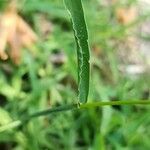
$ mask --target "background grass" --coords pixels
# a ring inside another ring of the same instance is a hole
[[[76,54],[72,29],[69,18],[62,1],[58,0],[28,0],[24,3],[20,4],[20,13],[33,28],[40,37],[40,41],[32,48],[33,53],[26,49],[22,49],[22,61],[20,65],[16,67],[10,60],[0,63],[0,125],[4,125],[13,120],[16,120],[30,113],[50,107],[75,102],[77,98],[77,71]],[[58,150],[62,149],[67,150],[108,150],[112,149],[119,150],[150,150],[150,144],[149,140],[150,134],[150,106],[111,106],[101,108],[75,111],[53,114],[44,118],[37,118],[18,128],[10,130],[0,133],[0,150],[49,150],[53,149]],[[117,22],[114,15],[114,8],[118,6],[108,7],[104,7],[100,1],[92,0],[83,0],[90,38],[91,52],[91,77],[89,101],[135,100],[141,99],[145,100],[149,99],[149,88],[150,82],[148,73],[143,74],[135,78],[122,73],[118,69],[119,62],[116,56],[117,47],[114,41],[120,41],[125,38],[128,29]],[[47,20],[52,23],[53,29],[46,39],[41,32],[42,26],[39,19],[41,14],[45,15]],[[54,62],[53,57],[60,55],[66,61],[60,62]],[[134,26],[138,26],[137,22]],[[3,5],[4,2],[0,1]]]

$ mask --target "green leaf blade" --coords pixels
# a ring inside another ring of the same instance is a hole
[[[88,33],[84,16],[84,14],[81,0],[64,0],[64,2],[68,11],[69,11],[73,25],[74,32],[77,48],[78,66],[78,80],[79,84],[78,88],[79,92],[78,96],[80,104],[81,103],[86,103],[88,98],[89,86],[89,69],[90,71],[89,62],[90,56],[89,52],[88,37]]]

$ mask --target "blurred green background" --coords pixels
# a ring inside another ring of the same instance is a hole
[[[30,25],[39,37],[39,41],[30,49],[21,48],[22,58],[20,65],[15,65],[12,60],[0,61],[0,126],[4,125],[10,122],[33,112],[44,109],[74,102],[77,100],[77,73],[76,50],[72,28],[68,14],[64,7],[63,0],[25,0],[19,1],[19,13]],[[0,133],[0,150],[91,150],[150,150],[150,106],[110,106],[101,108],[80,110],[54,114],[43,118],[37,118],[32,120],[28,123],[18,128],[8,130]],[[148,69],[142,73],[138,75],[127,73],[124,68],[121,72],[119,68],[123,63],[125,67],[129,65],[126,61],[121,62],[122,58],[118,57],[118,49],[122,49],[131,33],[132,28],[136,28],[146,20],[149,19],[149,14],[140,17],[133,23],[129,25],[124,25],[118,22],[115,16],[115,11],[117,7],[134,5],[132,6],[137,6],[137,2],[134,0],[123,1],[123,3],[111,4],[106,4],[101,0],[83,0],[88,29],[89,29],[89,41],[91,49],[91,74],[90,87],[89,102],[94,101],[133,100],[148,100],[150,97],[150,81]],[[9,2],[1,0],[0,7],[1,13]],[[143,39],[139,32],[132,32]],[[125,48],[124,53],[128,53]],[[149,42],[149,38],[145,39]],[[125,61],[128,58],[124,57]]]

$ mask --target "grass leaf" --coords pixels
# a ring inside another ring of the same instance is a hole
[[[82,4],[81,0],[64,0],[64,2],[69,13],[70,14],[73,25],[74,33],[77,46],[78,67],[78,78],[79,86],[78,84],[79,96],[78,94],[79,101],[80,103],[84,103],[87,102],[88,95],[89,89],[89,56],[90,58],[89,51],[88,38],[88,34],[85,20],[84,15]]]

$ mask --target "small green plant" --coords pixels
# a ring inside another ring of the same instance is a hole
[[[112,105],[132,105],[141,104],[145,105],[150,104],[150,101],[139,100],[133,101],[118,101],[98,102],[88,102],[87,104],[89,89],[89,74],[90,66],[89,61],[90,57],[88,41],[88,33],[84,16],[84,13],[81,0],[64,0],[64,3],[70,15],[74,31],[75,41],[77,46],[77,50],[78,70],[78,98],[75,103],[56,107],[41,111],[38,111],[34,113],[24,116],[26,117],[21,117],[21,119],[13,122],[7,125],[0,127],[0,132],[7,130],[7,129],[16,127],[27,122],[33,118],[36,117],[48,115],[52,113],[56,113],[61,111],[65,111],[77,109],[81,109],[98,107]]]

